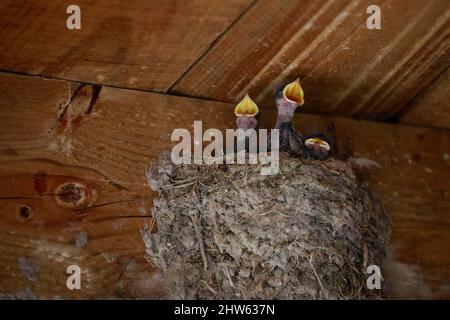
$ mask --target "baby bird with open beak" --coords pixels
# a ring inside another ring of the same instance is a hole
[[[257,104],[250,98],[247,93],[244,98],[236,105],[234,112],[236,116],[236,122],[237,128],[242,130],[248,134],[250,133],[246,132],[251,129],[256,129],[258,124],[256,117],[259,111]],[[249,151],[249,135],[247,135],[244,142],[245,150]],[[238,147],[239,145],[239,139],[238,141]]]
[[[279,150],[291,153],[300,156],[305,156],[305,151],[304,140],[302,136],[294,127],[292,121],[296,108],[304,104],[304,93],[301,87],[299,79],[297,79],[278,90],[275,100],[277,109],[277,122],[275,128],[279,130],[279,135],[280,139]]]
[[[331,150],[330,143],[328,143],[327,139],[322,135],[312,135],[314,136],[309,136],[305,138],[305,142],[304,143],[306,150],[306,156],[311,159],[318,160],[322,160],[326,158],[330,155]]]
[[[234,110],[236,117],[236,122],[237,128],[246,131],[249,129],[256,129],[258,122],[256,116],[259,112],[258,106],[256,104],[249,96],[247,93],[244,98],[237,104]]]

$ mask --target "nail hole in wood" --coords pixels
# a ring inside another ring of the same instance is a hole
[[[19,212],[20,216],[25,219],[28,219],[31,215],[31,210],[30,208],[26,206],[22,206],[21,208],[20,206]]]

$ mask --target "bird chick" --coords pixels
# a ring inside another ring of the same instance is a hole
[[[279,130],[280,141],[279,150],[291,153],[296,155],[303,156],[305,155],[305,149],[302,135],[294,128],[292,121],[296,108],[304,104],[304,93],[300,84],[300,80],[297,78],[296,80],[279,89],[275,99],[277,110],[277,122],[275,128]]]
[[[256,104],[249,96],[247,93],[244,98],[237,104],[234,110],[236,117],[236,122],[237,128],[246,131],[249,129],[256,129],[258,122],[256,116],[259,112],[258,106]]]
[[[305,145],[306,153],[306,157],[312,159],[318,160],[322,160],[326,158],[330,155],[331,150],[330,143],[327,142],[325,137],[320,135],[313,135],[315,136],[310,136],[305,138],[304,147]]]
[[[259,112],[257,104],[246,94],[244,98],[236,105],[234,112],[236,116],[236,122],[237,128],[243,130],[245,134],[244,136],[238,135],[237,146],[237,151],[250,151],[250,144],[249,146],[250,137],[253,133],[256,128],[258,124],[256,117]],[[251,129],[253,132],[249,132]]]

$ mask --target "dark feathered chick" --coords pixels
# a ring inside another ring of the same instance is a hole
[[[330,155],[331,151],[330,143],[327,140],[324,135],[312,135],[314,136],[309,136],[305,138],[304,144],[306,151],[306,157],[317,160],[322,160],[326,158]]]
[[[288,152],[300,156],[305,156],[305,149],[302,135],[295,128],[292,123],[294,114],[297,107],[304,104],[304,94],[298,79],[293,82],[281,87],[277,92],[275,99],[277,110],[277,122],[275,128],[279,130],[280,143],[279,148],[280,151]],[[268,141],[270,147],[270,136]]]

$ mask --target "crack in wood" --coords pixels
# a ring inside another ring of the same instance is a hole
[[[237,24],[246,14],[259,0],[253,0],[237,17],[237,18],[226,27],[221,34],[214,39],[206,50],[194,61],[191,64],[172,84],[164,93],[172,93],[174,88],[185,76],[189,74],[192,69],[208,54],[210,50],[214,48],[217,43],[221,40],[223,36]]]
[[[90,115],[99,97],[101,89],[102,89],[102,85],[95,84],[97,85],[93,85],[93,91],[91,99],[88,107],[86,111],[86,115]]]
[[[123,203],[137,201],[142,199],[138,198],[140,199],[136,198],[135,199],[119,200],[108,202],[103,203],[85,207],[80,209],[72,209],[72,211],[82,214],[86,213],[88,210],[101,207],[107,206],[119,203]]]

